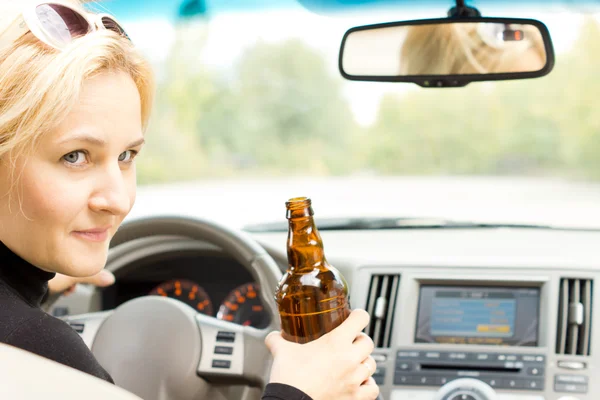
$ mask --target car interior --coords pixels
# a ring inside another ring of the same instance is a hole
[[[376,192],[368,185],[380,178],[367,174],[351,187],[337,191],[319,204],[319,191],[314,189],[315,220],[323,238],[327,259],[347,279],[351,307],[368,310],[371,320],[365,331],[374,341],[375,379],[380,388],[380,400],[593,400],[600,396],[600,383],[594,383],[600,361],[600,341],[593,336],[600,309],[594,287],[600,270],[597,258],[600,229],[596,186],[551,186],[536,196],[528,180],[515,184],[500,180],[470,189],[426,183],[383,181],[388,191]],[[168,199],[182,196],[175,187],[168,195],[159,187],[142,188],[134,211],[112,239],[106,268],[114,273],[117,282],[105,289],[80,284],[74,293],[57,299],[46,311],[72,325],[115,381],[115,386],[28,353],[0,344],[0,398],[30,399],[40,397],[169,400],[258,400],[269,378],[271,357],[263,341],[269,332],[280,329],[279,315],[273,294],[288,266],[286,243],[288,231],[283,203],[297,194],[284,177],[277,189],[248,185],[236,192],[240,210],[227,212],[229,190],[200,191],[187,208],[175,206]],[[479,90],[492,97],[494,88],[505,84],[524,93],[534,81],[554,103],[569,102],[580,93],[550,89],[555,78],[567,82],[584,71],[560,66],[579,58],[591,64],[592,56],[567,53],[560,43],[571,19],[560,20],[566,9],[600,23],[595,2],[477,1],[402,1],[298,0],[291,3],[320,18],[334,20],[340,12],[352,15],[337,38],[338,52],[326,54],[341,79],[363,87],[392,87],[409,97],[424,92],[448,102],[465,100],[460,94]],[[487,119],[456,104],[443,118],[457,118],[484,136],[495,123],[510,131],[511,108],[498,119]],[[600,125],[591,95],[581,94],[586,109],[573,117],[595,128],[593,143],[600,143]],[[211,9],[211,1],[172,1],[188,19]],[[531,146],[538,150],[544,143],[534,120],[517,120],[531,128]],[[136,0],[106,0],[102,7],[130,12]],[[483,106],[501,108],[505,103],[525,108],[525,93]],[[520,213],[503,220],[503,202],[521,203]],[[264,209],[279,204],[275,211],[243,221],[265,198]],[[432,203],[447,204],[425,217],[406,208],[423,211]],[[409,198],[391,205],[389,213],[377,206],[385,198]],[[475,147],[472,153],[491,158],[492,137],[488,146]],[[345,202],[370,211],[348,215]],[[411,118],[409,109],[398,109],[394,121]],[[36,387],[27,383],[31,372],[45,380]],[[584,149],[598,158],[600,146],[585,145]],[[463,215],[447,205],[453,201],[462,204]],[[250,15],[270,12],[269,6],[262,5]],[[455,38],[444,43],[436,34],[443,32]],[[531,115],[545,112],[531,104]],[[442,132],[450,121],[434,126]],[[419,191],[431,194],[425,199],[417,197]],[[588,182],[580,174],[572,182]],[[319,208],[338,212],[319,214]]]

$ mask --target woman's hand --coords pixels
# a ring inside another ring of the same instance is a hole
[[[114,283],[115,279],[114,275],[108,270],[103,270],[97,274],[90,277],[80,278],[76,278],[60,274],[57,273],[55,277],[48,282],[48,284],[50,295],[62,294],[67,295],[74,291],[77,283],[83,283],[92,284],[99,287],[104,287],[112,285]]]
[[[363,310],[354,310],[346,320],[337,328],[318,339],[303,345],[286,341],[279,332],[273,332],[266,337],[266,344],[274,357],[270,382],[291,385],[304,392],[314,400],[376,400],[380,390],[371,376],[375,371],[377,365],[370,355],[374,347],[373,341],[361,331],[369,324],[369,314]]]

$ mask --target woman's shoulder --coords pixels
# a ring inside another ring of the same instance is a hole
[[[67,323],[50,315],[39,309],[32,309],[25,315],[21,315],[21,321],[18,326],[15,326],[11,333],[1,340],[7,344],[17,347],[82,371],[108,381],[113,382],[111,377],[99,364],[90,350],[76,331],[71,328]]]

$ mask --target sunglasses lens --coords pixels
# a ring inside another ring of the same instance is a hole
[[[120,25],[113,19],[109,17],[105,16],[103,17],[102,18],[102,22],[104,26],[107,30],[110,30],[115,32],[128,38],[130,38],[129,37],[121,25]]]
[[[67,7],[55,4],[43,4],[36,7],[36,14],[45,32],[52,37],[55,42],[60,45],[66,45],[70,43],[73,38],[87,34],[90,30],[90,26],[86,19],[79,13]]]

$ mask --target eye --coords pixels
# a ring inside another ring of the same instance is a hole
[[[84,151],[78,150],[80,151],[75,151],[67,154],[63,156],[63,160],[69,164],[77,166],[83,165],[87,160],[86,159],[86,154]]]
[[[132,162],[135,157],[137,153],[137,152],[132,150],[128,150],[120,154],[118,160],[121,162]]]

